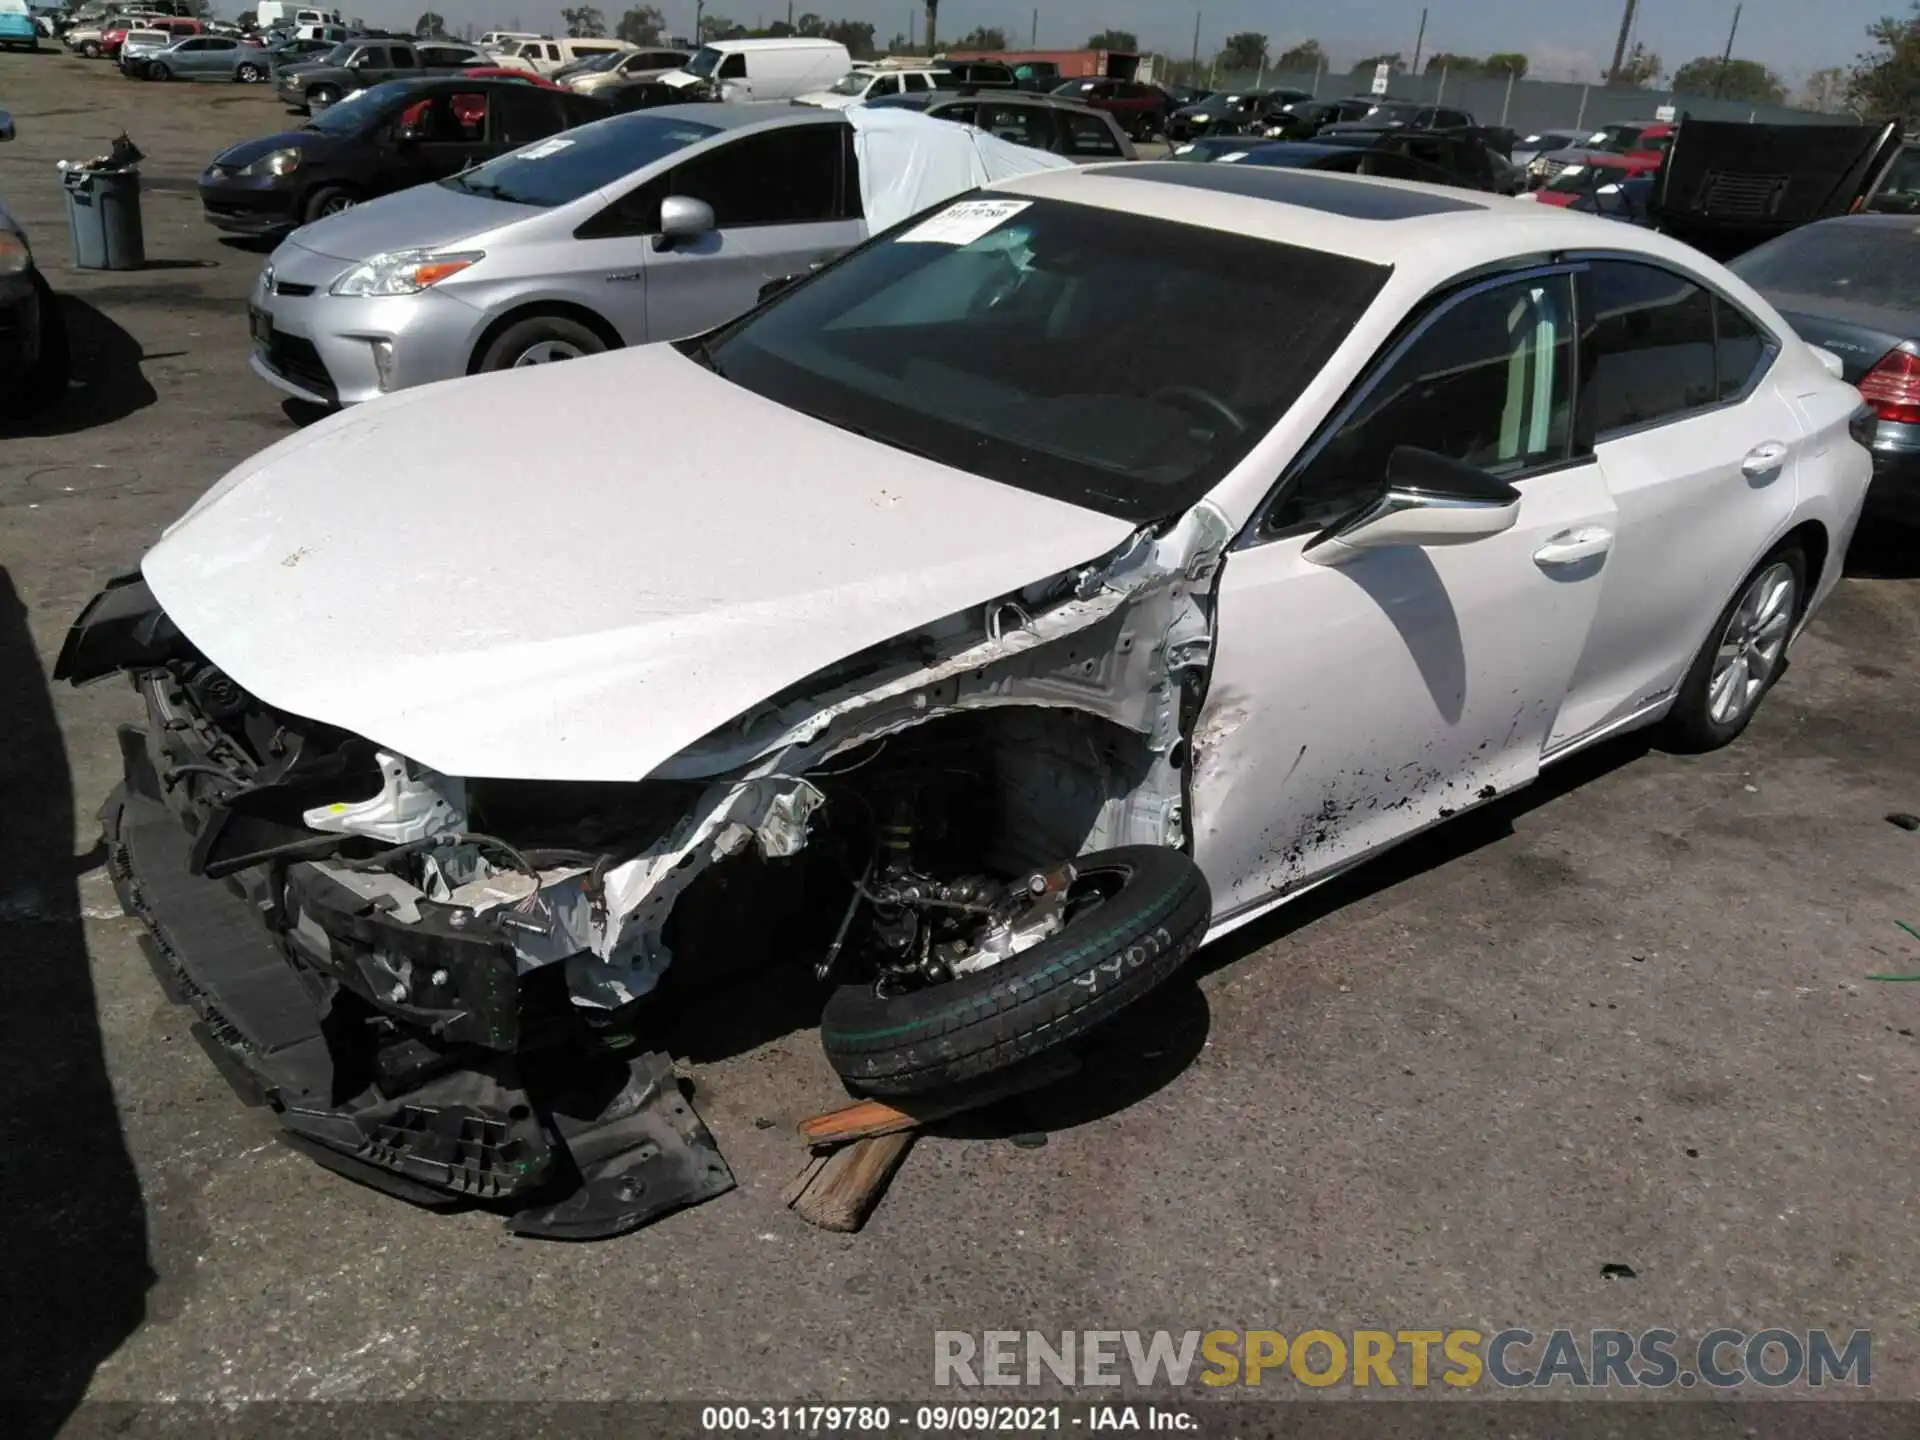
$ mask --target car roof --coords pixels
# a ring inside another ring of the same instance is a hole
[[[995,193],[1051,199],[1240,234],[1277,243],[1347,255],[1380,264],[1453,273],[1517,256],[1573,248],[1638,250],[1699,265],[1698,253],[1678,242],[1597,216],[1568,215],[1558,207],[1410,182],[1293,169],[1125,161],[1040,172],[993,183]]]
[[[808,106],[767,106],[718,102],[693,102],[683,104],[659,106],[631,113],[653,117],[685,119],[720,130],[826,123],[849,123],[835,110],[823,110]],[[659,84],[658,80],[638,82],[640,84]]]
[[[938,110],[964,104],[976,104],[983,101],[999,104],[1053,109],[1096,116],[1105,116],[1107,112],[1068,97],[1052,94],[986,89],[956,97],[934,101],[928,108]]]
[[[767,49],[811,49],[844,48],[840,42],[823,38],[794,36],[783,38],[767,38],[709,41],[702,47],[727,52]]]

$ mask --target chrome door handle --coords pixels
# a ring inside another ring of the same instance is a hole
[[[1603,527],[1587,526],[1560,532],[1549,539],[1532,557],[1541,566],[1559,566],[1570,565],[1609,553],[1614,539],[1613,532]]]
[[[1785,461],[1788,450],[1787,444],[1777,441],[1768,441],[1756,446],[1746,454],[1741,463],[1741,471],[1747,478],[1756,479],[1777,471]]]

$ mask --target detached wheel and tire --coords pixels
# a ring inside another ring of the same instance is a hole
[[[901,1095],[938,1090],[1007,1068],[1083,1035],[1163,982],[1197,949],[1208,927],[1211,907],[1208,885],[1196,865],[1182,851],[1138,845],[1078,857],[1064,928],[984,970],[906,993],[885,995],[872,983],[842,986],[826,1001],[820,1037],[830,1063],[849,1084],[875,1095]]]
[[[600,353],[608,348],[602,338],[586,325],[562,316],[534,316],[514,323],[494,339],[482,357],[479,368],[483,371],[495,371],[558,362]]]
[[[1783,672],[1787,642],[1805,605],[1807,568],[1805,553],[1791,542],[1768,555],[1747,578],[1718,619],[1682,683],[1665,726],[1673,748],[1698,753],[1727,745],[1747,727],[1761,700]]]

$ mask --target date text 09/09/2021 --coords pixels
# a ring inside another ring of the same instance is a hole
[[[1189,1433],[1199,1431],[1198,1420],[1182,1408],[1155,1405],[1121,1404],[1019,1405],[809,1405],[801,1404],[705,1406],[700,1413],[701,1430],[723,1433],[786,1432],[803,1434],[908,1432],[913,1433],[1050,1433],[1076,1429],[1096,1432],[1132,1430]]]

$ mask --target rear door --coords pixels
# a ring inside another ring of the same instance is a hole
[[[1583,314],[1592,318],[1583,335],[1583,414],[1619,521],[1599,609],[1549,746],[1558,749],[1662,703],[1674,692],[1732,589],[1796,508],[1795,468],[1805,435],[1799,415],[1766,377],[1783,337],[1773,337],[1733,304],[1685,274],[1636,260],[1594,259],[1582,278]]]
[[[866,230],[852,157],[852,131],[843,123],[786,127],[741,138],[683,162],[665,176],[665,193],[703,199],[715,211],[715,231],[645,253],[648,340],[667,340],[700,332],[750,309],[764,283],[826,262],[864,239]]]

